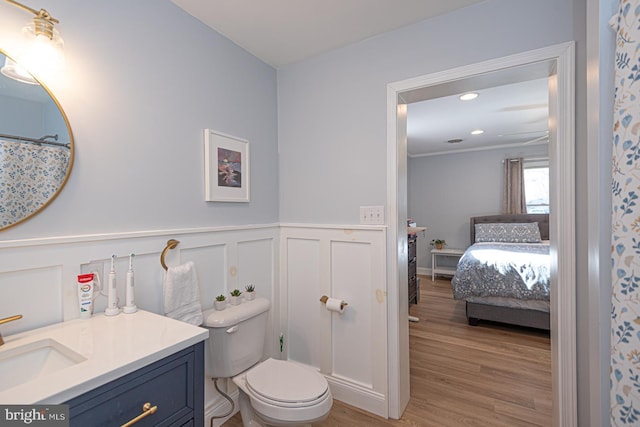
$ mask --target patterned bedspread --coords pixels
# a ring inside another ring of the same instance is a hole
[[[545,243],[477,243],[469,247],[459,261],[455,275],[452,281],[454,299],[463,299],[473,296],[487,297],[492,296],[506,297],[529,300],[549,300],[550,291],[549,286],[550,268],[549,245]]]

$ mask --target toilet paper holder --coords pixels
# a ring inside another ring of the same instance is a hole
[[[320,298],[320,302],[321,302],[324,304],[326,304],[329,299],[329,297],[325,295],[324,295]],[[346,302],[342,302],[341,305],[341,309],[343,309],[349,304]]]

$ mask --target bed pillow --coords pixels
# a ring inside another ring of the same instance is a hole
[[[539,227],[537,222],[531,222],[529,223],[491,223],[475,224],[475,238],[476,242],[493,242],[516,243],[541,243],[541,237]]]

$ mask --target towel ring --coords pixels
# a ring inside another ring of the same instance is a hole
[[[167,243],[166,247],[164,249],[161,254],[160,261],[161,264],[164,269],[164,270],[168,270],[168,268],[165,262],[165,256],[168,250],[176,248],[177,246],[180,242],[174,239],[170,239]]]

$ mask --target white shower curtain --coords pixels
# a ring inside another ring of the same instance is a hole
[[[19,142],[0,140],[0,229],[10,225],[24,218],[42,207],[58,190],[66,175],[70,157],[70,149],[63,147],[39,145]]]
[[[612,176],[612,298],[611,325],[611,366],[610,375],[611,401],[610,420],[612,426],[640,426],[640,207],[638,198],[640,194],[640,0],[621,0],[618,14],[612,18],[611,24],[616,32],[615,83]]]

